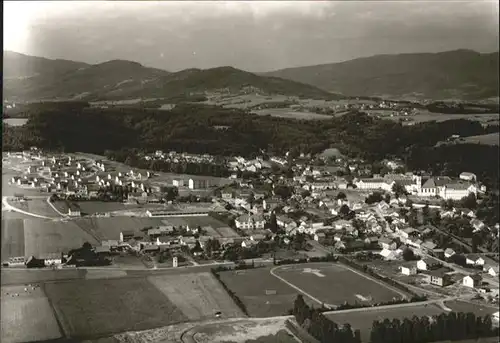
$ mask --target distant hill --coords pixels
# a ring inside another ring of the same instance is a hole
[[[197,94],[214,91],[225,93],[247,92],[248,93],[275,94],[322,99],[334,99],[336,95],[306,84],[274,77],[261,76],[230,67],[221,67],[203,70],[197,69],[189,69],[174,73],[152,68],[145,67],[136,62],[120,60],[115,60],[93,65],[70,61],[52,60],[12,53],[8,64],[4,65],[4,70],[13,66],[15,72],[8,72],[12,74],[21,74],[16,70],[23,70],[25,75],[30,77],[4,80],[4,98],[24,100],[57,99],[106,100],[115,100],[139,98],[155,98],[172,97],[193,93]]]
[[[14,79],[32,77],[39,75],[57,75],[89,66],[87,63],[58,59],[54,60],[40,57],[30,56],[15,52],[9,51],[3,51],[3,79]]]
[[[484,99],[498,96],[498,71],[499,57],[498,52],[483,54],[468,50],[456,50],[439,53],[425,53],[386,55],[378,55],[371,57],[361,58],[339,63],[285,69],[262,74],[268,76],[274,76],[310,84],[328,91],[351,96],[372,96],[394,98],[404,98],[418,100],[424,99],[439,100],[454,99],[473,100]]]

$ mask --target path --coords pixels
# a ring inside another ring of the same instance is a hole
[[[69,216],[61,212],[54,206],[50,200],[51,197],[50,196],[46,198],[46,201],[52,209],[62,217],[64,217],[65,218]]]
[[[33,213],[25,211],[11,205],[7,202],[7,198],[6,196],[2,196],[2,203],[4,207],[8,210],[9,210],[23,214],[34,217],[42,219],[55,220],[59,219],[54,217],[49,217]]]

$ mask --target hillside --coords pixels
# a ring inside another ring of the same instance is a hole
[[[221,67],[203,70],[197,69],[189,69],[174,73],[170,73],[163,70],[145,67],[136,62],[121,60],[115,60],[93,65],[89,65],[70,61],[52,60],[12,53],[4,69],[13,67],[13,71],[6,71],[11,74],[20,74],[19,70],[24,71],[24,75],[31,77],[4,80],[4,98],[15,100],[65,99],[92,100],[117,100],[141,98],[145,99],[184,96],[191,93],[202,94],[215,91],[224,94],[247,93],[278,94],[319,99],[333,99],[339,97],[316,87],[289,80],[272,77],[261,76],[230,67]]]
[[[15,52],[9,51],[3,51],[3,79],[16,79],[32,77],[39,75],[58,75],[81,68],[88,67],[89,65],[85,63],[59,59],[54,60],[40,57],[30,56]]]
[[[284,69],[262,74],[268,76],[275,76],[313,85],[328,91],[351,96],[376,96],[394,98],[406,98],[410,100],[430,99],[435,100],[456,99],[473,100],[489,98],[498,96],[498,53],[481,54],[470,50],[457,50],[439,53],[430,53],[383,55],[356,59],[339,63]]]

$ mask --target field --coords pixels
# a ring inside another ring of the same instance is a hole
[[[362,274],[350,270],[339,264],[309,264],[303,265],[284,266],[274,269],[275,274],[281,277],[326,304],[335,305],[339,305],[347,301],[349,304],[359,303],[372,304],[391,300],[394,298],[400,298],[405,295],[398,291],[394,290],[383,284],[376,282]]]
[[[45,269],[29,270],[22,268],[24,269],[1,269],[1,278],[0,278],[2,286],[5,285],[24,284],[41,282],[53,280],[64,280],[75,279],[80,280],[85,278],[86,271],[82,269],[65,269],[59,270]]]
[[[1,228],[2,236],[2,261],[10,257],[21,256],[28,257],[32,255],[39,258],[42,254],[66,252],[71,249],[80,247],[85,241],[95,245],[97,242],[93,236],[83,231],[73,222],[67,222],[28,218],[29,219],[3,219]]]
[[[402,118],[406,118],[410,119],[414,123],[418,123],[430,121],[435,121],[440,122],[448,120],[462,119],[466,119],[474,121],[478,121],[484,123],[498,124],[498,114],[453,114],[435,113],[423,110],[420,110],[416,115],[406,116],[387,116],[383,118],[398,121]],[[373,115],[376,112],[367,110],[366,112]],[[388,114],[393,111],[387,111]]]
[[[221,279],[230,290],[234,292],[245,305],[250,316],[255,317],[268,317],[285,315],[293,306],[293,302],[299,292],[271,275],[268,268],[259,268],[257,269],[234,271],[226,271],[219,274]],[[312,302],[307,297],[303,297],[305,301],[317,307],[321,305]],[[269,291],[267,295],[265,291]]]
[[[61,335],[58,324],[48,300],[47,299],[41,288],[36,288],[28,287],[26,292],[24,286],[9,286],[1,288],[1,342],[6,343],[39,341],[60,338]]]
[[[485,134],[483,135],[471,136],[459,138],[458,140],[451,142],[441,142],[437,144],[479,144],[496,146],[500,145],[500,135],[497,131],[496,133]]]
[[[271,109],[266,109],[251,111],[260,116],[264,116],[269,115],[275,117],[303,120],[327,120],[332,119],[332,116],[328,115],[314,113],[312,112],[294,111],[288,108],[275,108]]]
[[[87,232],[91,232],[98,238],[104,240],[109,240],[107,239],[115,240],[119,239],[120,232],[127,230],[133,230],[139,232],[142,228],[152,226],[158,226],[163,225],[160,218],[137,217],[118,216],[116,217],[94,217],[78,218],[72,222],[79,227]]]
[[[27,204],[28,209],[27,210],[28,212],[53,218],[58,218],[61,216],[47,203],[46,199],[36,198],[32,199],[30,199],[24,203]],[[17,205],[13,204],[15,207],[17,207]]]
[[[168,325],[188,319],[166,297],[144,278],[135,278],[124,280],[115,279],[103,280],[89,280],[74,282],[68,281],[56,283],[50,283],[45,285],[47,295],[52,303],[66,335],[73,337],[83,337],[102,336],[129,330],[143,330]]]
[[[437,315],[445,311],[434,305],[423,306],[414,306],[402,307],[391,309],[375,309],[377,308],[364,309],[352,312],[344,313],[338,313],[326,314],[327,318],[333,321],[339,325],[343,325],[345,322],[351,324],[353,330],[358,329],[361,331],[362,342],[369,342],[369,338],[373,321],[377,320],[381,321],[387,318],[391,320],[397,318],[401,320],[405,318],[411,318],[415,315],[419,317]]]
[[[24,234],[24,219],[2,219],[1,224],[1,256],[2,262],[10,257],[25,256],[25,252],[24,245],[25,241]]]
[[[160,207],[157,205],[142,205],[134,204],[128,205],[118,202],[89,201],[82,201],[77,203],[80,208],[82,213],[89,214],[120,211],[126,210],[137,209],[144,209],[144,212],[147,208]]]
[[[477,316],[481,316],[490,315],[498,311],[498,308],[483,306],[479,304],[473,304],[457,300],[458,301],[451,301],[445,302],[445,306],[457,312],[472,312]]]
[[[193,339],[198,343],[217,343],[221,342],[234,343],[259,342],[291,342],[299,343],[285,330],[285,319],[281,318],[274,319],[244,320],[224,323],[208,324],[194,329]],[[275,335],[279,337],[272,338],[284,338],[284,341],[278,340],[265,340]]]
[[[37,257],[41,254],[67,252],[71,249],[81,247],[83,243],[88,242],[95,246],[98,242],[92,235],[84,231],[72,221],[57,221],[34,219],[24,219],[24,242],[25,256],[29,256],[33,255]]]
[[[211,273],[206,272],[204,273],[198,273],[175,275],[170,275],[156,276],[148,278],[150,282],[156,286],[165,296],[191,320],[197,320],[213,318],[216,311],[220,311],[223,318],[242,317],[245,316]]]

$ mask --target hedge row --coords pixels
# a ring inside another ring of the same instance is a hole
[[[220,278],[219,274],[213,269],[211,269],[211,271],[214,276],[220,283],[225,290],[231,297],[236,304],[246,316],[250,316],[249,315],[245,305],[233,291],[229,289],[226,285]]]

